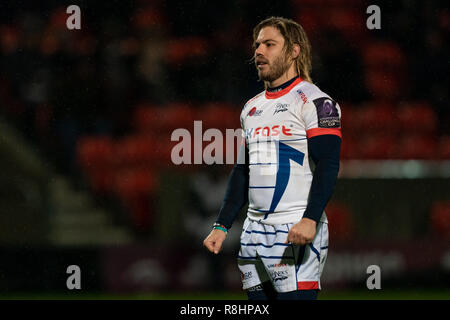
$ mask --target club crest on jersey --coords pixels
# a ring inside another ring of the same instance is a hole
[[[287,111],[288,109],[289,104],[285,104],[277,103],[276,106],[274,113],[275,114],[281,112]]]
[[[317,114],[318,120],[318,126],[321,128],[336,128],[340,127],[340,121],[339,114],[338,110],[336,106],[336,102],[331,99],[326,97],[322,97],[314,100],[313,101],[316,107]]]
[[[254,107],[248,112],[247,116],[260,116],[262,114],[263,110],[258,110],[256,109],[258,108]]]

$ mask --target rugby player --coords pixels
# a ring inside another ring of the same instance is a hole
[[[318,292],[321,288],[320,279],[328,252],[328,221],[324,210],[332,194],[338,176],[341,139],[341,108],[333,99],[313,84],[310,76],[311,68],[311,47],[306,33],[297,22],[281,17],[271,17],[259,23],[253,30],[254,50],[254,60],[260,80],[264,81],[265,90],[248,101],[243,108],[240,117],[244,140],[236,163],[231,172],[224,200],[212,230],[203,243],[209,251],[218,254],[229,230],[241,209],[248,203],[247,216],[243,226],[238,262],[244,289],[250,300],[264,300],[268,299],[291,300],[317,299]]]

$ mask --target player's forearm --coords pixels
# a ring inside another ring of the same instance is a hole
[[[313,176],[308,203],[307,207],[303,216],[318,222],[333,192],[336,183],[339,170],[339,160],[341,140],[339,137],[332,135],[325,135],[312,138],[308,142],[309,150],[316,167]]]
[[[249,179],[248,170],[248,164],[236,164],[233,168],[228,181],[227,189],[225,195],[224,200],[220,209],[218,217],[216,221],[217,222],[223,225],[228,229],[231,227],[238,214],[242,208],[248,201],[248,183]]]

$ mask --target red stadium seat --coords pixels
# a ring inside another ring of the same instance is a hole
[[[198,117],[196,110],[188,104],[179,102],[175,103],[171,103],[165,106],[165,110],[163,112],[161,120],[165,127],[169,129],[166,133],[179,128],[185,128],[189,129],[193,127],[194,122]]]
[[[366,86],[373,96],[378,99],[391,99],[399,97],[400,92],[408,85],[408,79],[405,72],[406,62],[405,55],[400,47],[396,44],[392,42],[377,41],[375,42],[371,41],[364,46],[362,51],[363,60],[366,67],[366,74],[365,78]]]
[[[133,119],[136,130],[143,133],[147,132],[157,134],[162,134],[169,133],[178,128],[186,128],[190,131],[193,127],[193,123],[196,117],[195,110],[187,104],[183,103],[172,103],[164,106],[141,106],[136,109]]]
[[[365,84],[367,88],[372,95],[376,99],[385,99],[392,100],[398,97],[400,93],[405,85],[404,75],[391,70],[381,68],[373,69],[367,69],[365,76]]]
[[[150,166],[152,165],[152,161],[155,157],[154,152],[155,145],[153,137],[149,135],[140,134],[136,135],[132,135],[125,137],[118,141],[115,145],[115,160],[119,165],[124,166],[130,166],[143,165]]]
[[[67,28],[67,15],[66,8],[62,6],[59,6],[51,12],[49,22],[50,22],[49,26],[53,29],[58,30],[66,30]]]
[[[159,111],[161,107],[159,106],[147,103],[143,103],[138,105],[135,110],[133,114],[132,122],[132,126],[139,132],[151,132],[149,133],[155,132],[157,128],[159,123],[158,119]]]
[[[187,38],[175,39],[172,38],[167,45],[167,58],[170,64],[179,64],[185,62],[187,59],[205,57],[208,53],[209,48],[208,43],[205,39],[199,37],[185,37]]]
[[[327,26],[332,29],[339,30],[345,38],[351,41],[359,41],[367,31],[366,24],[366,17],[364,14],[364,12],[357,8],[335,7],[337,8],[330,9],[326,11],[328,19],[324,20],[327,22]]]
[[[9,26],[2,25],[0,28],[0,46],[2,53],[8,53],[8,54],[15,51],[18,47],[20,42],[20,33],[17,27]]]
[[[356,117],[357,112],[357,108],[347,102],[341,102],[343,103],[339,103],[343,112],[341,119],[341,127],[343,134],[345,133],[352,134],[356,132],[358,128],[358,125]]]
[[[359,141],[358,145],[360,153],[360,158],[365,159],[393,159],[397,158],[396,148],[397,144],[395,136],[388,133],[383,133],[379,134],[367,134],[362,137]]]
[[[441,159],[450,159],[450,136],[443,136],[440,138],[439,145],[439,151],[438,151],[440,160]]]
[[[292,6],[296,13],[295,20],[301,24],[312,40],[314,40],[313,34],[319,35],[322,29],[330,28],[341,32],[347,39],[354,40],[360,39],[366,31],[364,11],[361,9],[362,3],[356,0],[310,0],[306,1],[298,0],[294,0]]]
[[[369,41],[363,49],[363,59],[364,63],[368,68],[381,69],[394,69],[396,70],[401,69],[405,66],[406,60],[405,56],[401,48],[397,44],[392,42],[376,41]]]
[[[361,153],[359,149],[359,146],[355,138],[351,135],[345,135],[343,132],[343,136],[341,148],[341,158],[342,160],[353,159],[357,159],[361,157]]]
[[[371,103],[366,105],[363,105],[361,109],[356,113],[354,121],[357,122],[356,124],[358,131],[362,132],[374,132],[388,134],[392,134],[398,131],[399,125],[396,112],[393,106],[387,103]]]
[[[214,128],[221,130],[225,133],[225,129],[235,129],[240,128],[240,114],[242,110],[241,108],[225,103],[214,102],[209,104],[203,106],[203,107],[199,114],[199,117],[202,121],[203,125],[203,129]]]
[[[82,167],[86,169],[94,169],[98,167],[104,167],[112,164],[112,159],[114,158],[114,154],[113,141],[111,137],[105,136],[85,136],[87,137],[80,138],[77,144],[77,154],[78,160]]]
[[[174,146],[182,141],[171,141],[171,135],[167,134],[165,135],[159,135],[154,142],[154,158],[153,163],[158,167],[170,167],[174,166],[171,157],[172,150]],[[191,146],[192,142],[193,136],[191,136]]]
[[[412,102],[404,102],[400,104],[398,109],[397,114],[402,131],[406,132],[413,130],[414,132],[425,133],[429,133],[431,134],[437,131],[438,124],[438,120],[435,112],[431,106],[428,103],[411,101]]]
[[[114,182],[114,169],[110,168],[100,168],[100,167],[94,170],[87,171],[87,178],[89,181],[90,186],[94,194],[101,195],[105,195],[112,194],[113,190]]]
[[[438,148],[437,139],[432,136],[413,133],[410,134],[406,133],[406,135],[397,139],[398,148],[397,149],[398,154],[400,159],[435,159],[438,153]]]
[[[334,202],[330,202],[327,206],[325,210],[328,219],[330,236],[330,241],[350,241],[354,234],[354,225],[353,216],[350,210],[346,205],[339,203]]]
[[[132,198],[136,196],[144,195],[148,195],[156,190],[157,184],[157,180],[154,172],[146,168],[128,168],[119,170],[115,173],[114,178],[114,189],[117,194],[125,198]]]
[[[450,201],[440,201],[433,204],[431,209],[430,216],[432,230],[435,235],[448,239],[450,239]]]
[[[317,10],[323,9],[323,6],[331,7],[350,8],[361,7],[363,4],[358,0],[292,0],[292,5],[298,8],[308,7],[309,8],[313,8]]]
[[[310,36],[316,33],[318,33],[323,26],[321,24],[321,20],[319,19],[318,18],[315,10],[305,6],[303,6],[298,9],[297,10],[296,21],[297,21],[301,24],[304,29]]]
[[[146,30],[150,28],[155,27],[164,28],[165,24],[164,17],[161,11],[155,6],[147,5],[147,7],[138,9],[130,21],[133,23],[136,28]]]
[[[151,225],[153,216],[152,203],[157,186],[157,178],[154,172],[148,169],[134,168],[121,170],[115,173],[114,182],[114,190],[124,206],[129,211],[131,222],[134,228],[139,231],[147,231]]]

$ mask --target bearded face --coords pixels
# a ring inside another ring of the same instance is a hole
[[[254,43],[255,47],[254,57],[259,79],[268,82],[272,83],[276,80],[281,78],[285,74],[287,73],[293,61],[286,52],[284,38],[277,28],[269,26],[261,29]]]
[[[286,73],[290,66],[289,62],[283,50],[279,55],[273,57],[272,62],[268,59],[260,57],[255,60],[255,63],[258,73],[259,80],[271,82],[279,78],[285,73]]]

